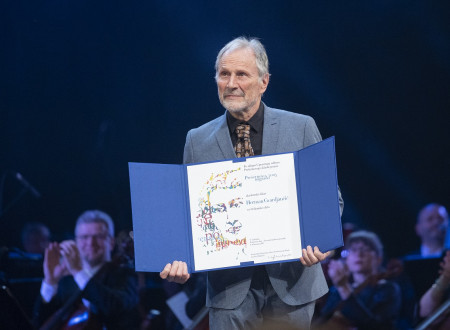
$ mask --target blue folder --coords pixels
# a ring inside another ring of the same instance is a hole
[[[196,272],[194,265],[191,226],[191,218],[187,178],[187,168],[197,164],[174,165],[170,164],[134,163],[130,162],[129,166],[130,184],[133,224],[135,255],[135,265],[136,271],[152,272],[160,272],[167,264],[176,260],[187,262],[189,273]],[[343,240],[339,204],[335,154],[335,141],[332,137],[298,151],[293,152],[297,190],[300,227],[302,246],[318,246],[321,251],[328,251],[343,246]],[[234,161],[246,161],[242,157]],[[252,263],[245,263],[240,266],[248,266]]]

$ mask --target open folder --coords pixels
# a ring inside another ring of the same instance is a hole
[[[135,266],[137,271],[160,272],[166,264],[177,260],[187,262],[189,273],[226,268],[242,267],[299,260],[301,249],[309,245],[319,247],[322,252],[337,248],[343,245],[342,229],[340,216],[334,142],[334,136],[296,152],[233,159],[206,163],[177,165],[165,164],[129,163],[130,184],[135,252]]]

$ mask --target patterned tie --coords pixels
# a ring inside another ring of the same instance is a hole
[[[236,156],[239,158],[240,157],[245,157],[254,156],[254,152],[250,141],[250,125],[247,125],[241,124],[236,127],[236,133],[238,138],[235,147]]]

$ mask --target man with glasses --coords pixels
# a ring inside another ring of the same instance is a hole
[[[44,263],[44,278],[41,288],[41,298],[36,306],[34,318],[37,325],[45,322],[44,328],[49,329],[78,324],[93,324],[110,329],[130,329],[137,328],[139,324],[137,282],[134,273],[129,269],[114,265],[111,261],[111,255],[114,245],[114,225],[110,216],[101,211],[95,210],[85,211],[78,219],[75,228],[75,240],[67,240],[60,243],[54,242],[49,245],[45,252]]]

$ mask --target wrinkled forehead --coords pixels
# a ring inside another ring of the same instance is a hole
[[[256,57],[254,51],[250,48],[239,48],[237,49],[232,49],[225,52],[218,63],[219,69],[225,66],[230,65],[236,65],[257,67],[256,62]]]

